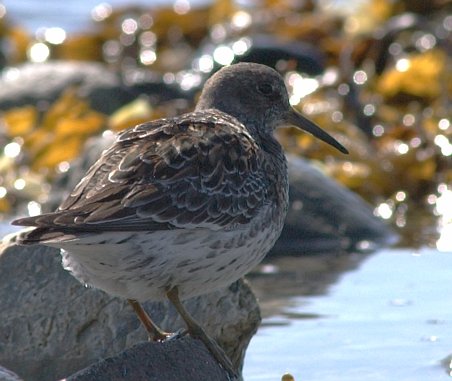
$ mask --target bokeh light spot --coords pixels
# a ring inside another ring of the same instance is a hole
[[[49,57],[50,55],[50,50],[48,46],[44,43],[40,42],[36,42],[38,43],[34,43],[29,49],[28,52],[28,56],[30,60],[31,61],[37,63],[45,62]]]
[[[235,57],[234,53],[231,48],[228,47],[224,45],[221,45],[214,50],[213,57],[215,61],[221,65],[230,65],[233,61]]]

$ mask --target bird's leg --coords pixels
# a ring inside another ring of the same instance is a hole
[[[166,292],[168,298],[187,325],[188,331],[192,336],[201,340],[214,357],[229,374],[235,379],[237,378],[237,374],[230,360],[223,350],[213,339],[208,336],[202,328],[192,317],[187,311],[179,299],[177,286]]]
[[[165,340],[172,335],[162,330],[155,324],[147,313],[143,308],[139,302],[133,299],[127,299],[129,303],[132,307],[137,315],[139,319],[147,331],[149,335],[149,341],[158,341],[160,342]]]

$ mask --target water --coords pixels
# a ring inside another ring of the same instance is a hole
[[[138,5],[142,5],[150,8],[165,5],[172,4],[173,0],[134,0],[130,1],[124,0],[66,0],[62,2],[59,0],[5,0],[1,2],[6,6],[8,18],[16,24],[26,28],[31,33],[42,27],[58,27],[62,28],[68,32],[85,32],[91,28],[93,24],[90,18],[91,10],[100,3],[108,3],[115,9],[122,7],[129,4]],[[193,2],[195,4],[201,4],[208,3],[208,0],[198,0]]]
[[[252,341],[247,352],[244,371],[245,380],[280,380],[282,374],[289,371],[297,381],[409,381],[450,380],[444,359],[452,354],[452,304],[450,300],[452,293],[452,253],[442,253],[427,249],[414,254],[412,250],[384,250],[370,257],[361,264],[359,268],[342,276],[323,296],[292,296],[287,298],[279,313],[265,318],[262,326]]]

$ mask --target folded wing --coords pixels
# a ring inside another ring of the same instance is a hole
[[[84,232],[121,231],[146,231],[200,227],[216,230],[237,228],[251,220],[266,203],[268,186],[263,172],[261,151],[242,125],[229,116],[215,110],[186,114],[180,117],[142,124],[119,135],[117,140],[90,169],[87,174],[56,212],[16,220],[14,224],[39,227],[32,233],[34,242],[59,233],[76,235]]]

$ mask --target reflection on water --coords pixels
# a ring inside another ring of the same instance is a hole
[[[246,275],[252,285],[254,292],[258,298],[262,316],[264,320],[262,325],[276,324],[275,318],[268,321],[264,318],[277,316],[279,320],[288,314],[292,314],[295,312],[286,308],[294,305],[293,296],[306,296],[323,295],[327,293],[330,286],[336,283],[343,273],[356,269],[362,261],[369,257],[364,254],[351,254],[341,253],[340,255],[332,254],[277,257],[273,257],[270,261],[259,266],[256,272]]]
[[[252,279],[253,287],[261,297],[265,315],[264,324],[253,339],[247,352],[244,373],[245,380],[280,380],[282,374],[289,372],[295,376],[295,380],[387,381],[392,380],[403,381],[450,380],[449,372],[452,337],[452,305],[449,300],[452,293],[452,253],[440,253],[429,249],[416,253],[406,250],[386,250],[369,257],[358,268],[339,277],[339,272],[332,263],[340,264],[339,258],[328,259],[320,258],[316,272],[315,258],[310,258],[311,270],[302,270],[306,258],[291,258],[284,267],[282,259],[278,264],[282,282],[271,279],[266,275]],[[302,286],[299,270],[311,275],[314,286],[311,293],[306,285]],[[358,262],[351,257],[341,263],[344,269],[352,269]],[[285,288],[294,280],[302,288]],[[329,267],[336,275],[331,277],[323,272]],[[338,280],[334,286],[328,286],[334,277]],[[269,282],[261,281],[266,277]]]

